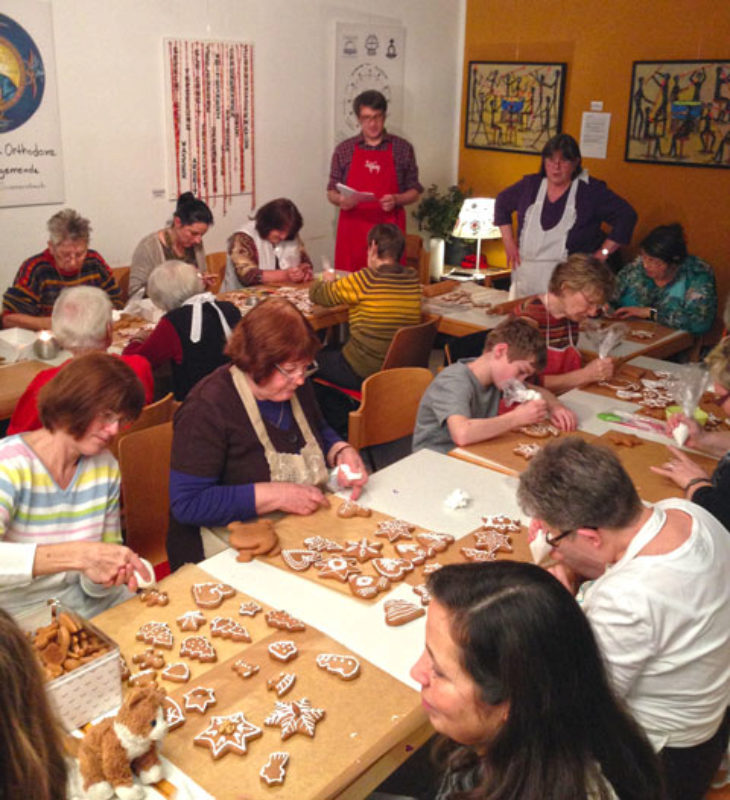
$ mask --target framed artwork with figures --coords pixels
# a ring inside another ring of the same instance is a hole
[[[468,88],[464,134],[464,143],[467,148],[498,150],[530,154],[540,153],[545,143],[553,136],[561,131],[567,65],[563,63],[529,62],[496,62],[470,61],[469,66]]]

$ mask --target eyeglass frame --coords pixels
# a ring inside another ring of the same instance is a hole
[[[553,537],[549,532],[545,531],[545,540],[549,546],[554,548],[560,541],[569,535],[576,532],[582,528],[595,531],[598,529],[593,526],[580,526],[579,528],[575,528],[563,531],[561,531],[559,535]]]
[[[300,377],[306,380],[317,372],[319,368],[318,362],[314,359],[309,365],[302,370],[289,371],[280,365],[275,363],[273,366],[283,377],[290,381],[295,381],[299,377]]]

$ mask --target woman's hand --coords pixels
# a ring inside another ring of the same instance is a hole
[[[550,422],[562,431],[572,431],[576,429],[577,425],[577,418],[574,412],[563,405],[558,403],[551,407],[549,416]]]
[[[210,289],[216,283],[218,276],[212,273],[198,273],[203,282],[204,286],[206,290]]]
[[[508,242],[504,242],[507,264],[508,268],[514,269],[520,265],[521,261],[518,245],[513,240]]]
[[[583,367],[583,371],[584,375],[589,382],[598,382],[607,380],[613,377],[615,369],[614,359],[610,358],[595,358]]]
[[[674,457],[672,459],[658,467],[654,466],[650,467],[651,471],[668,478],[683,490],[689,481],[695,478],[702,478],[711,480],[705,471],[682,451],[669,445],[667,448]]]
[[[357,450],[351,446],[342,449],[338,455],[338,467],[346,466],[351,474],[360,475],[358,478],[349,478],[345,469],[338,469],[337,476],[338,484],[343,488],[352,488],[351,498],[354,502],[359,498],[362,492],[362,488],[367,482],[368,478],[368,474],[364,464]]]
[[[286,275],[287,282],[298,283],[304,282],[312,279],[312,272],[309,264],[300,263],[299,265],[285,269],[284,271]]]
[[[139,571],[142,576],[147,575],[148,571],[142,563],[136,553],[126,546],[100,542],[78,542],[80,563],[79,570],[91,581],[106,587],[126,585],[133,593],[137,588],[137,582],[133,572]],[[152,574],[148,579],[155,579]]]
[[[341,209],[346,211],[350,210],[354,208],[358,205],[358,200],[352,195],[347,195],[341,194],[339,199],[338,204]]]
[[[321,490],[316,486],[286,482],[255,483],[255,501],[257,514],[261,515],[276,510],[302,515],[308,515],[313,513],[321,507],[329,507],[329,502]]]
[[[647,307],[625,306],[616,309],[613,314],[614,318],[623,319],[630,318],[649,319],[651,315],[651,308]]]

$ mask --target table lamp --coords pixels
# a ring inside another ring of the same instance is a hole
[[[466,198],[463,203],[452,233],[453,238],[476,239],[477,243],[475,267],[472,277],[478,280],[486,277],[480,270],[481,239],[497,239],[501,237],[500,229],[493,225],[495,198]],[[459,270],[451,270],[449,276],[458,274]]]

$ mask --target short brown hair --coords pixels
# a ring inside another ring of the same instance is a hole
[[[504,343],[508,344],[507,357],[510,362],[522,359],[534,359],[536,372],[540,372],[545,367],[547,360],[547,352],[544,338],[536,326],[524,318],[511,318],[499,324],[499,325],[489,332],[485,341],[484,352],[490,352],[497,344]]]
[[[290,361],[311,361],[322,345],[310,324],[297,308],[287,300],[273,297],[262,302],[245,315],[235,328],[224,351],[235,365],[249,374],[256,384],[269,377],[277,364]]]
[[[377,256],[382,259],[388,258],[394,262],[398,262],[401,258],[405,247],[405,236],[398,226],[391,223],[382,223],[374,226],[368,231],[367,238],[368,247],[374,242],[377,247]]]
[[[58,429],[67,432],[76,439],[81,438],[97,415],[106,412],[118,413],[128,422],[138,417],[144,405],[144,389],[134,371],[120,358],[104,353],[91,353],[73,359],[61,369],[53,379],[41,389],[38,400],[38,411],[43,426],[50,431]]]
[[[260,207],[255,214],[255,228],[261,238],[266,239],[273,230],[287,230],[286,240],[291,240],[296,238],[303,225],[303,219],[296,205],[290,200],[286,198],[277,198]]]
[[[610,268],[592,255],[581,253],[575,253],[556,266],[551,275],[547,289],[554,294],[560,296],[565,289],[575,292],[584,292],[590,301],[601,305],[613,297],[616,287],[616,279]]]

